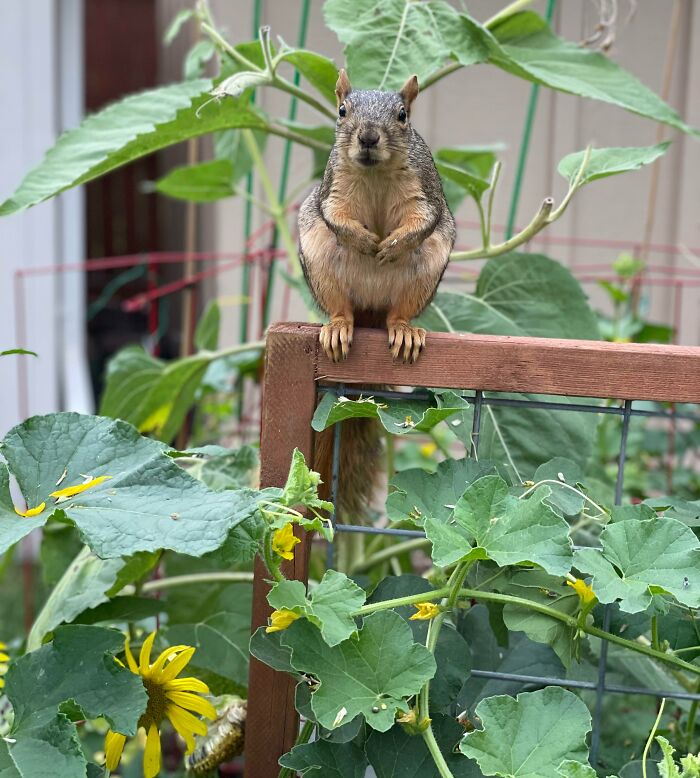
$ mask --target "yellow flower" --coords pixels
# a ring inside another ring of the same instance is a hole
[[[212,720],[217,716],[214,706],[199,695],[209,693],[208,686],[194,677],[176,678],[193,656],[195,648],[183,645],[174,646],[164,650],[152,664],[150,660],[152,648],[156,633],[152,632],[144,641],[137,664],[130,650],[128,638],[125,643],[125,650],[128,666],[132,673],[140,676],[148,696],[147,708],[137,724],[146,731],[146,742],[143,764],[144,778],[155,778],[160,772],[161,760],[160,727],[166,717],[173,727],[184,738],[188,754],[195,749],[194,734],[207,735],[207,725],[192,713],[192,711]],[[117,769],[127,737],[109,729],[105,739],[106,767],[111,771]]]
[[[98,485],[113,476],[100,476],[95,478],[90,478],[80,484],[64,488],[50,493],[50,496],[56,498],[68,498],[85,491]]]
[[[2,677],[7,671],[7,664],[9,661],[9,655],[4,651],[7,647],[5,643],[0,642],[0,689],[4,688],[5,682]]]
[[[583,580],[577,578],[574,582],[566,581],[567,585],[573,588],[579,596],[583,607],[592,605],[598,600],[590,585],[586,584]]]
[[[420,447],[420,452],[423,456],[428,457],[432,456],[437,449],[437,444],[434,442],[427,442]]]
[[[439,606],[433,603],[427,602],[423,603],[419,603],[414,606],[418,612],[410,617],[410,620],[430,620],[436,617],[440,612]]]
[[[294,536],[292,523],[288,522],[282,529],[276,531],[273,536],[272,543],[272,547],[273,551],[283,558],[291,561],[294,557],[293,547],[300,542],[300,539]]]
[[[271,623],[266,629],[266,633],[271,633],[284,630],[300,617],[299,615],[288,609],[283,608],[272,612],[270,619]]]
[[[31,517],[35,516],[39,514],[44,510],[46,506],[46,502],[41,502],[38,506],[24,511],[19,510],[15,505],[14,509],[16,514],[22,517]]]

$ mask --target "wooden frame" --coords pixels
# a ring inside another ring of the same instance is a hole
[[[313,464],[313,435],[310,424],[316,405],[317,383],[378,384],[532,393],[618,399],[700,403],[700,348],[463,334],[429,333],[425,352],[414,366],[391,361],[385,332],[377,330],[356,330],[349,358],[340,364],[329,361],[318,344],[319,325],[285,323],[273,325],[268,331],[263,392],[261,452],[261,486],[283,486],[294,447],[298,447]],[[295,680],[251,658],[245,752],[247,778],[276,778],[279,772],[278,757],[293,747],[298,731],[298,717],[294,707]],[[252,630],[266,624],[270,611],[266,598],[268,589],[263,563],[259,559],[255,571]],[[299,547],[284,574],[305,581],[308,570],[309,539]]]

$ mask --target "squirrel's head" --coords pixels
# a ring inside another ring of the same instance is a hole
[[[415,75],[408,79],[399,92],[353,90],[345,70],[341,70],[336,86],[338,117],[336,127],[336,148],[339,154],[356,165],[368,168],[404,158],[407,152],[410,133],[410,113],[412,104],[418,93],[418,81]]]

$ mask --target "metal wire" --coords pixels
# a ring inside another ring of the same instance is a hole
[[[473,395],[456,392],[465,402],[474,407],[469,450],[471,458],[478,459],[482,407],[507,407],[618,415],[622,417],[614,501],[615,506],[622,504],[628,438],[632,417],[672,419],[686,419],[700,423],[700,414],[682,413],[660,409],[650,410],[633,408],[633,400],[625,400],[622,405],[598,405],[593,403],[522,399],[486,396],[482,390],[476,390]],[[586,681],[475,669],[471,670],[471,677],[507,682],[517,682],[525,684],[548,685],[595,691],[590,759],[592,766],[597,767],[600,749],[604,700],[607,693],[638,695],[679,700],[700,701],[700,693],[646,688],[607,683],[608,642],[602,639],[596,681]],[[336,396],[363,397],[404,400],[433,400],[434,394],[424,390],[404,392],[335,384],[318,386],[320,395],[328,393]],[[337,515],[332,515],[332,522],[336,532],[412,538],[425,538],[424,531],[392,527],[367,526],[359,524],[337,523]],[[340,422],[334,427],[334,438],[331,495],[334,505],[337,499],[340,464]],[[605,605],[603,617],[603,630],[610,631],[612,605]],[[329,567],[333,561],[333,543],[328,543],[327,560]]]

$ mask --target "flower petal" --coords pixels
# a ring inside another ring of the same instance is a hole
[[[0,652],[0,663],[4,663],[9,661],[9,656],[1,651]]]
[[[178,654],[191,647],[186,645],[176,645],[168,648],[161,652],[161,653],[156,660],[151,666],[151,675],[154,676],[160,672],[168,659],[174,658]]]
[[[150,659],[153,643],[157,632],[154,631],[145,639],[140,651],[139,664],[139,673],[144,677],[149,674],[150,664]]]
[[[172,703],[167,703],[165,710],[166,715],[178,732],[185,738],[185,732],[201,735],[203,736],[207,734],[207,728],[206,724],[191,713]]]
[[[161,764],[161,744],[159,731],[155,723],[151,723],[148,732],[143,761],[144,778],[156,778],[160,772]]]
[[[113,476],[100,476],[96,478],[92,478],[85,482],[80,484],[64,488],[50,493],[50,496],[56,498],[67,498],[83,492],[100,484]]]
[[[38,506],[22,511],[15,506],[14,510],[16,514],[22,517],[32,517],[37,515],[43,512],[46,506],[46,502],[41,502]]]
[[[193,677],[186,677],[182,678],[176,678],[165,683],[163,687],[166,692],[171,691],[187,691],[205,694],[209,694],[210,692],[209,688],[205,683],[198,679]]]
[[[195,741],[192,732],[188,726],[186,720],[179,715],[186,713],[176,706],[167,705],[166,708],[166,715],[170,721],[173,727],[185,741],[187,754],[191,753],[195,748]]]
[[[159,680],[161,685],[165,684],[173,679],[181,672],[191,659],[196,649],[191,647],[180,653],[161,671]]]
[[[138,674],[138,666],[131,651],[129,638],[127,637],[125,640],[125,654],[129,668],[133,674]]]
[[[4,679],[0,678],[0,689],[5,687],[5,683]]]
[[[170,691],[166,693],[166,698],[177,705],[187,710],[192,711],[212,720],[217,719],[217,712],[213,705],[205,699],[195,694],[179,691]]]
[[[105,746],[106,766],[109,771],[114,771],[118,767],[126,740],[125,736],[119,733],[113,732],[110,728],[105,738]]]

